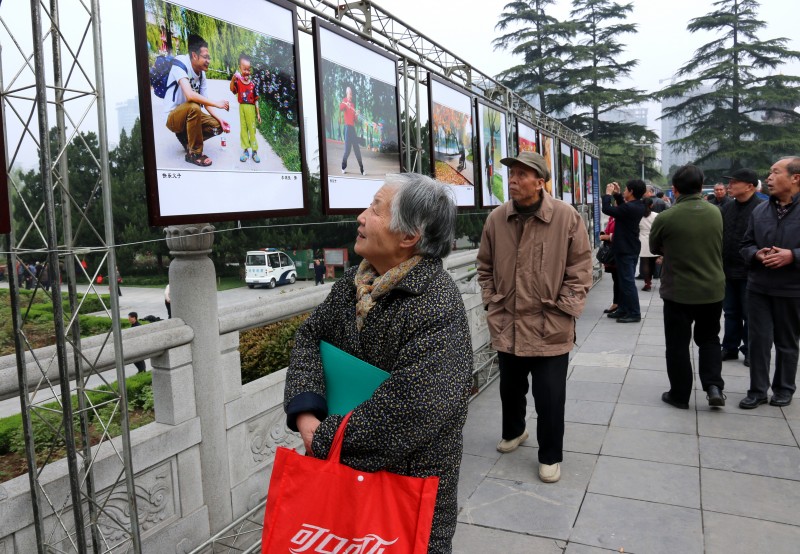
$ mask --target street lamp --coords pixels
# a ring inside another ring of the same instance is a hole
[[[641,180],[644,181],[645,179],[645,149],[651,147],[652,143],[646,142],[646,137],[641,135],[640,139],[640,143],[634,143],[634,146],[641,147],[640,162],[641,160]]]

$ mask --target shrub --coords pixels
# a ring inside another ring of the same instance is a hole
[[[308,313],[259,328],[241,332],[239,349],[241,360],[242,383],[247,383],[284,368],[288,365],[291,351],[294,345],[294,336],[298,327],[308,318]]]

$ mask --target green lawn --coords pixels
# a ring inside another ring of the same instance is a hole
[[[125,277],[122,284],[123,291],[126,286],[130,286],[148,288],[164,288],[168,283],[168,275],[157,275],[155,276],[135,276]],[[222,291],[246,286],[244,280],[234,276],[217,277],[217,290]]]

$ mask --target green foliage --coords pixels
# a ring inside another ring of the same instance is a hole
[[[259,132],[267,141],[275,152],[281,159],[288,171],[302,172],[302,165],[299,147],[299,128],[295,126],[291,120],[287,119],[283,113],[271,103],[260,98],[259,102],[262,121],[258,126]]]
[[[700,32],[716,38],[697,49],[694,55],[677,73],[678,80],[658,93],[659,97],[679,99],[675,105],[664,109],[662,117],[678,118],[677,131],[687,133],[686,137],[670,142],[680,150],[698,153],[695,162],[706,170],[706,177],[713,179],[740,167],[750,167],[765,175],[771,164],[780,156],[796,154],[800,149],[800,116],[792,110],[800,103],[800,77],[783,75],[781,69],[785,64],[800,59],[800,52],[787,49],[788,38],[764,38],[765,22],[757,18],[759,3],[755,0],[717,0],[714,11],[690,21],[687,28],[691,33]]]
[[[559,95],[569,84],[567,70],[572,41],[577,29],[577,24],[573,22],[561,21],[547,14],[546,10],[555,0],[516,0],[506,4],[495,29],[502,31],[513,30],[493,40],[494,49],[502,48],[522,57],[523,62],[500,73],[497,78],[524,98],[538,100],[538,105],[543,112],[549,113],[563,109],[563,98]]]
[[[239,350],[241,361],[242,384],[246,383],[284,368],[288,366],[290,354],[294,344],[294,336],[297,329],[307,318],[309,314],[306,314],[268,325],[241,333]]]
[[[52,448],[63,446],[63,442],[58,436],[63,434],[61,408],[58,402],[51,402],[32,411],[31,424],[36,452],[41,454]],[[98,406],[97,414],[90,410],[90,424],[100,425],[98,419],[109,426],[110,436],[120,435],[120,413],[114,414],[114,402],[105,404],[116,396],[103,391],[118,391],[118,382],[110,385],[102,385],[94,390],[86,391],[89,404]],[[126,380],[126,387],[129,409],[140,409],[146,411],[153,411],[152,374],[147,372],[132,376]],[[12,452],[23,455],[25,451],[24,438],[22,430],[22,419],[20,414],[0,418],[0,455]],[[79,418],[74,416],[74,432],[78,435]],[[72,396],[73,412],[78,409],[77,397]]]

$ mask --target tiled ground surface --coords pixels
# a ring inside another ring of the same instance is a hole
[[[459,494],[460,515],[454,546],[454,553],[535,553],[598,554],[612,551],[639,554],[745,553],[797,554],[800,550],[800,400],[785,410],[767,405],[747,412],[736,407],[749,385],[748,369],[739,360],[722,363],[728,399],[726,408],[710,410],[699,384],[686,412],[661,403],[660,396],[668,387],[664,357],[662,303],[656,291],[640,294],[644,321],[638,324],[618,324],[601,313],[611,302],[611,281],[606,277],[592,290],[578,328],[578,345],[573,352],[567,390],[565,453],[560,483],[542,484],[537,475],[536,415],[529,396],[529,440],[515,452],[502,455],[494,449],[500,437],[500,404],[497,381],[472,402],[464,434],[464,454]]]

